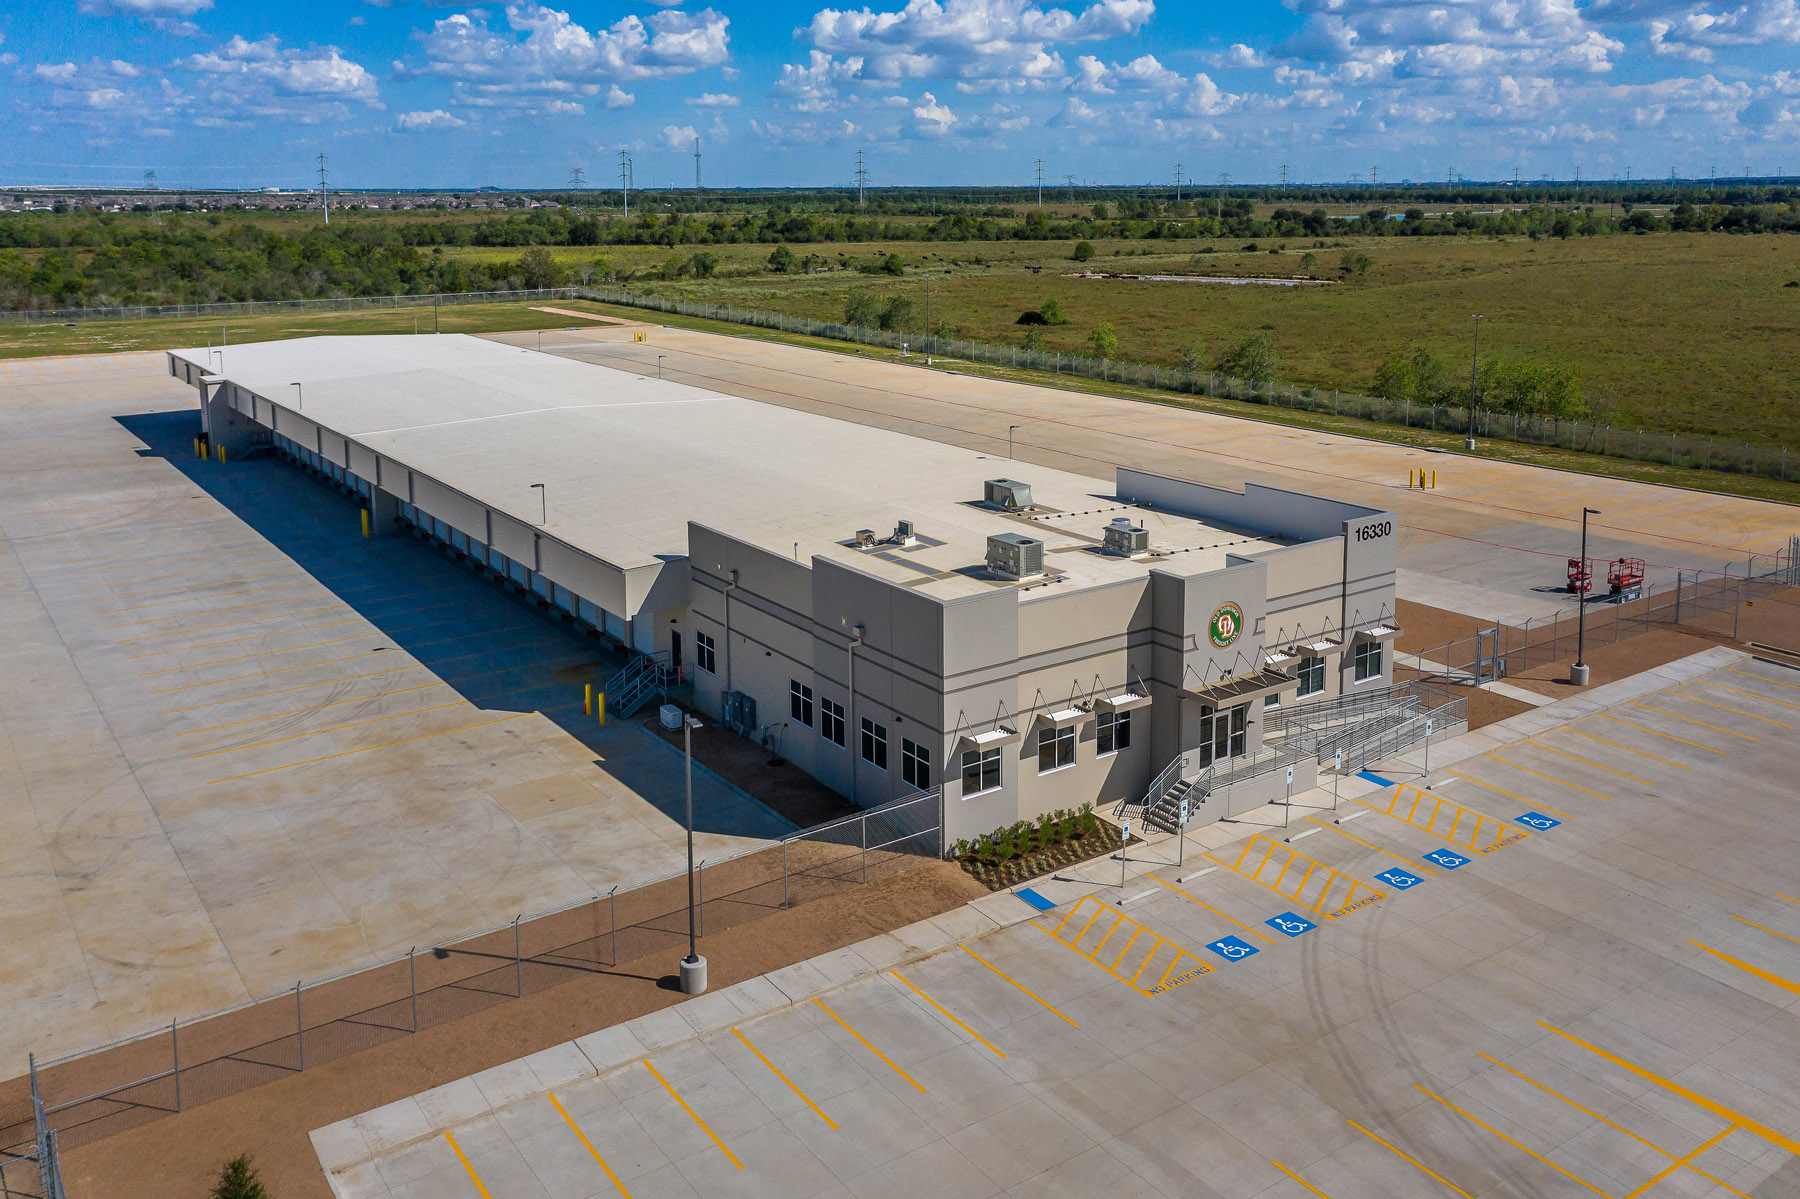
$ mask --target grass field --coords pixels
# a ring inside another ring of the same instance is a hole
[[[1468,370],[1474,313],[1482,313],[1481,354],[1567,363],[1577,368],[1587,398],[1613,425],[1800,446],[1800,376],[1791,357],[1800,325],[1800,278],[1800,240],[1770,236],[1660,234],[1540,242],[1401,237],[1347,240],[1317,250],[1311,273],[1333,278],[1346,247],[1368,255],[1375,263],[1360,281],[1302,288],[1072,279],[1067,243],[870,244],[792,247],[836,262],[898,252],[908,271],[899,279],[835,269],[810,276],[761,273],[769,246],[716,246],[722,278],[666,280],[645,275],[692,248],[606,247],[556,251],[571,266],[605,258],[618,270],[639,272],[628,284],[634,290],[837,321],[853,288],[912,296],[915,325],[923,319],[926,271],[930,271],[933,330],[990,341],[1019,341],[1019,313],[1053,297],[1063,302],[1071,323],[1046,330],[1046,349],[1081,352],[1094,325],[1109,320],[1119,330],[1121,358],[1174,365],[1183,346],[1196,343],[1212,354],[1257,330],[1268,331],[1279,348],[1278,379],[1285,383],[1363,391],[1384,358],[1428,347],[1456,372]],[[1103,241],[1089,267],[1101,271],[1296,275],[1310,243],[1291,242],[1278,254],[1221,245],[1213,253],[1166,252],[1167,243]],[[449,250],[468,256],[516,257],[516,250]]]

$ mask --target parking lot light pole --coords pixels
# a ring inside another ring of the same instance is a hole
[[[1475,325],[1472,358],[1469,410],[1469,427],[1465,446],[1466,450],[1473,451],[1476,446],[1476,419],[1479,341],[1479,328],[1484,316],[1474,313],[1473,318]]]
[[[1014,459],[1014,432],[1019,428],[1023,426],[1019,424],[1013,424],[1008,426],[1008,460]]]
[[[1587,686],[1589,678],[1589,668],[1584,661],[1585,613],[1587,590],[1578,591],[1578,629],[1576,662],[1571,666],[1569,681],[1573,686]],[[1600,514],[1599,510],[1584,507],[1582,512],[1581,571],[1587,572],[1588,534],[1588,516]]]
[[[680,963],[680,983],[683,994],[696,995],[706,991],[707,979],[706,961],[697,952],[694,858],[694,842],[691,731],[700,722],[691,715],[685,715],[683,722],[685,769],[687,858],[688,875],[689,954]]]
[[[657,376],[660,381],[663,377],[663,362],[667,355],[658,355],[658,372]]]

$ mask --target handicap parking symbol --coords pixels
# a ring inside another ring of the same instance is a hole
[[[1314,923],[1291,912],[1286,912],[1265,921],[1265,924],[1280,931],[1289,937],[1297,937],[1317,927]]]
[[[1514,818],[1516,822],[1526,825],[1531,828],[1542,831],[1558,827],[1561,822],[1536,812],[1530,812]]]
[[[1470,862],[1468,858],[1448,849],[1439,849],[1423,855],[1424,859],[1447,869],[1455,869]]]
[[[1398,868],[1390,868],[1374,876],[1399,890],[1409,889],[1424,881],[1422,877]]]
[[[1207,948],[1229,961],[1238,961],[1260,952],[1257,948],[1234,936],[1228,936],[1207,944]]]

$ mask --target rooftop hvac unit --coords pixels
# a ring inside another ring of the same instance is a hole
[[[873,530],[869,529],[857,530],[854,536],[854,544],[859,547],[866,547],[875,545],[877,540]]]
[[[1106,552],[1127,556],[1147,553],[1149,548],[1147,531],[1143,528],[1132,524],[1128,518],[1115,518],[1103,531],[1103,544]]]
[[[1007,510],[1020,510],[1033,508],[1030,484],[1008,479],[994,479],[985,481],[984,490],[985,503]]]
[[[910,520],[898,520],[892,540],[896,543],[904,546],[912,544],[915,540],[914,522]]]
[[[990,571],[1015,580],[1043,575],[1043,542],[1020,534],[1007,533],[988,536],[987,543],[986,563]]]

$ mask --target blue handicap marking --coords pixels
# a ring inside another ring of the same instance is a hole
[[[1314,923],[1291,912],[1286,912],[1265,921],[1265,924],[1282,932],[1289,937],[1297,937],[1317,927]]]
[[[1561,821],[1548,817],[1536,812],[1530,812],[1514,818],[1516,822],[1541,831],[1551,829],[1559,826]]]
[[[1393,781],[1367,770],[1358,771],[1358,776],[1373,782],[1383,787],[1394,786]]]
[[[1234,936],[1228,936],[1205,945],[1208,949],[1229,961],[1238,961],[1260,952],[1257,948]]]
[[[1041,911],[1054,908],[1056,904],[1029,887],[1020,889],[1014,893],[1021,899]]]
[[[1399,890],[1409,889],[1424,881],[1422,877],[1398,868],[1391,868],[1377,874],[1376,877]]]
[[[1438,849],[1423,855],[1424,859],[1447,869],[1456,869],[1472,860],[1449,849]]]

